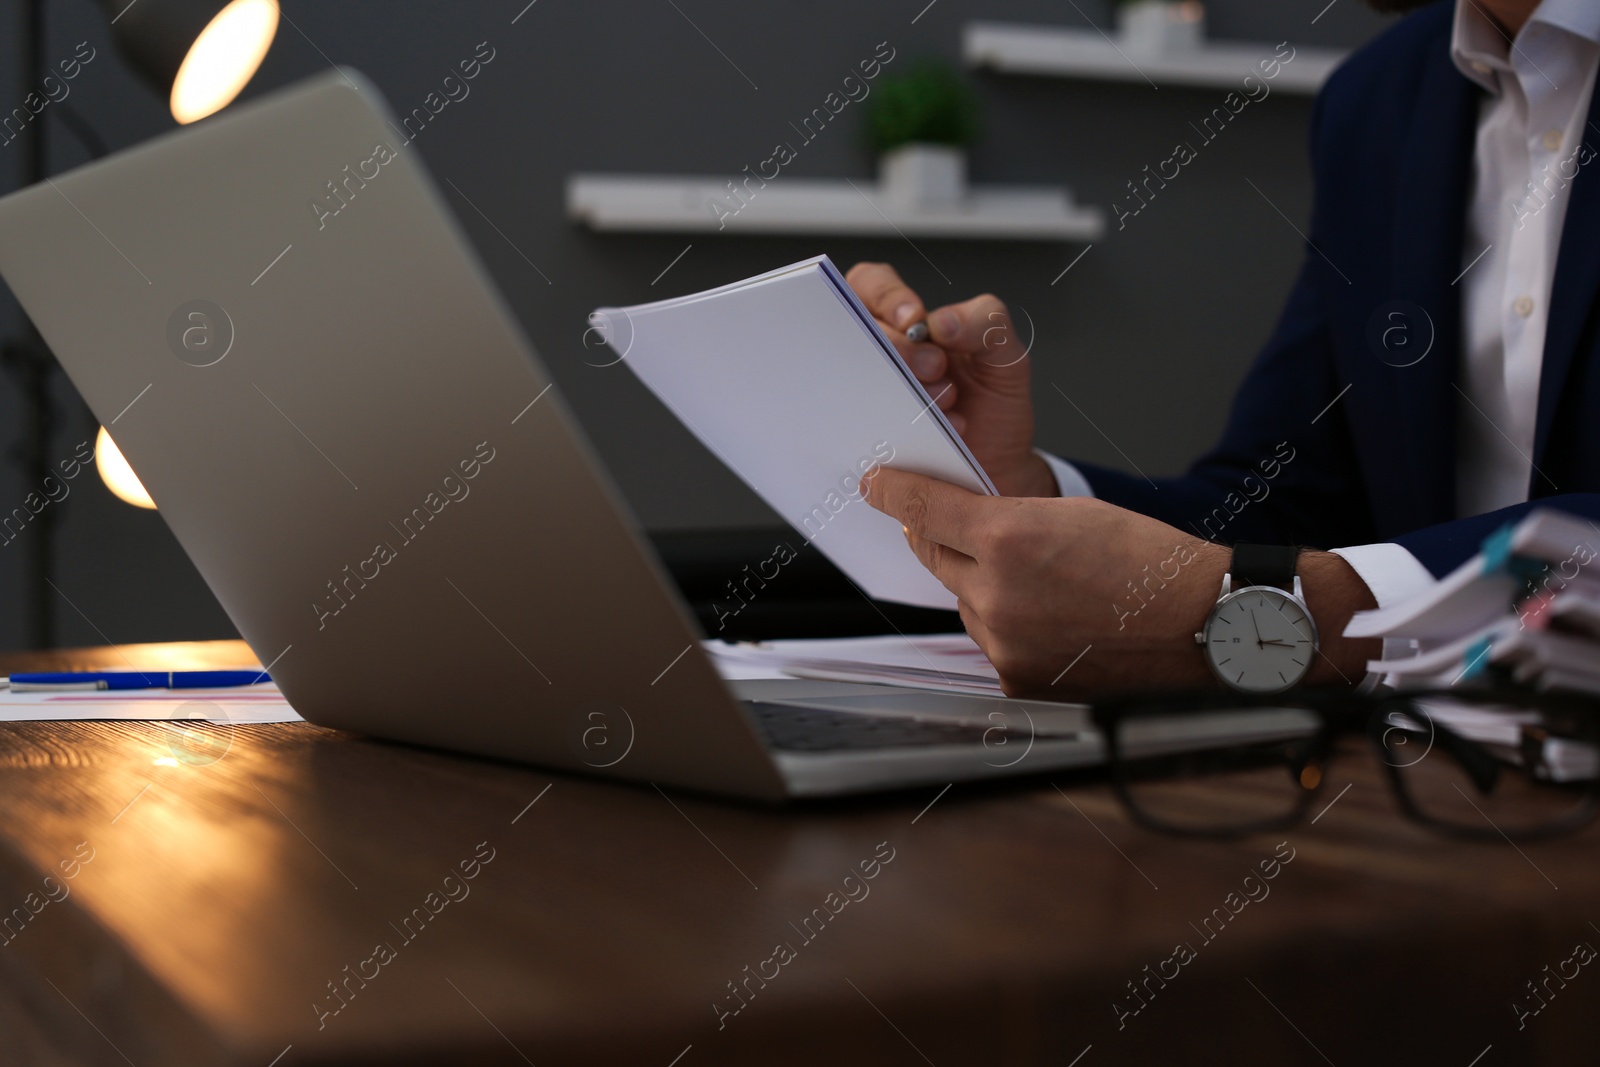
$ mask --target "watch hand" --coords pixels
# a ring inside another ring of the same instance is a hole
[[[1296,646],[1292,643],[1274,639],[1270,639],[1259,643],[1263,645],[1270,645],[1292,648]]]
[[[1263,647],[1264,643],[1261,637],[1259,629],[1259,624],[1256,618],[1255,612],[1252,608],[1251,613],[1252,622],[1255,630],[1258,645],[1258,649]]]

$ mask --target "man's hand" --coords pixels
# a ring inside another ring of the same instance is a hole
[[[888,264],[860,263],[851,269],[846,278],[896,346],[901,355],[999,489],[1006,496],[1056,496],[1057,486],[1047,464],[1032,451],[1034,429],[1028,356],[1016,336],[1006,306],[989,294],[927,312],[920,298]],[[930,341],[913,345],[905,335],[907,326],[925,320],[930,332]]]
[[[1091,498],[1024,499],[982,496],[925,476],[881,468],[865,481],[868,503],[900,521],[918,558],[957,598],[965,628],[997,668],[1006,694],[1068,701],[1118,691],[1217,686],[1194,639],[1215,602],[1230,561],[1230,551],[1149,518]],[[1376,606],[1364,583],[1338,555],[1307,552],[1300,557],[1299,574],[1324,646],[1310,684],[1355,684],[1365,675],[1365,660],[1379,655],[1380,642],[1343,639],[1344,626],[1355,609]]]

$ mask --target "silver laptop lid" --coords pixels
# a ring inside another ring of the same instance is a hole
[[[108,428],[229,616],[301,714],[316,723],[451,749],[746,796],[782,796],[780,776],[697,643],[699,635],[415,154],[402,148],[376,88],[347,69],[319,77],[0,200],[0,270],[96,415]]]

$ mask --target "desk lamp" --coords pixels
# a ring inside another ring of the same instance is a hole
[[[100,0],[111,22],[116,45],[132,67],[159,92],[168,92],[171,113],[178,123],[188,125],[229,105],[255,73],[271,45],[279,19],[277,0],[232,0],[218,10],[218,0]],[[98,432],[96,446],[97,467],[110,492],[129,504],[154,510],[155,505],[103,425]]]
[[[159,92],[166,94],[172,115],[179,124],[192,123],[229,105],[254,75],[273,41],[279,18],[278,0],[99,0],[111,24],[115,44],[132,68]],[[26,484],[39,485],[53,470],[47,453],[54,420],[51,386],[57,364],[30,323],[21,337],[0,346],[0,361],[18,381],[25,418],[19,455]],[[48,508],[34,520],[39,527],[29,544],[27,638],[34,647],[49,647],[53,628],[53,529],[59,514]],[[47,0],[25,0],[20,4],[21,88],[23,98],[36,97],[47,73],[45,12]],[[108,487],[121,499],[145,508],[155,506],[102,426],[97,436],[97,464]],[[22,184],[35,184],[47,178],[46,139],[48,116],[39,112],[22,137]],[[64,101],[51,108],[94,155],[105,154],[99,139]]]

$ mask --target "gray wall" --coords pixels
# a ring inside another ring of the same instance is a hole
[[[693,247],[654,288],[650,283],[692,239],[683,236],[595,235],[563,217],[563,180],[573,169],[732,175],[757,162],[881,40],[899,51],[891,70],[920,55],[958,56],[959,27],[969,18],[1110,25],[1106,0],[1061,4],[1038,0],[848,2],[844,0],[540,0],[512,25],[525,0],[428,3],[363,0],[317,5],[285,0],[286,23],[248,97],[343,62],[366,72],[402,113],[416,105],[482,40],[497,50],[465,100],[447,107],[416,141],[435,172],[467,193],[515,248],[467,205],[453,201],[472,238],[644,523],[654,529],[763,525],[777,520],[621,369],[587,366],[581,339],[588,309],[702,289],[824,251],[844,266],[864,258],[893,261],[932,303],[993,291],[1032,317],[1041,445],[1071,456],[1154,473],[1177,470],[1218,432],[1229,395],[1271,325],[1300,257],[1300,238],[1246,178],[1303,228],[1310,192],[1304,145],[1310,99],[1278,93],[1250,107],[1144,212],[1100,241],[1058,285],[1051,284],[1082,246],[919,240],[942,277],[903,240],[692,236]],[[1223,92],[979,74],[973,78],[986,104],[986,133],[972,156],[975,180],[1065,183],[1086,203],[1109,204],[1143,168],[1164,158]],[[62,506],[58,645],[232,636],[231,626],[156,515],[115,502],[90,473]],[[86,0],[50,4],[52,56],[88,39],[101,53],[76,82],[70,100],[115,150],[170,128],[163,101],[135,81],[112,48],[103,14]],[[1355,46],[1384,25],[1356,0],[1317,0],[1210,0],[1212,35],[1298,45]],[[862,143],[860,108],[848,109],[784,174],[870,177],[873,159]],[[20,540],[0,550],[0,649],[19,645]],[[19,98],[13,0],[0,6],[0,92]],[[65,458],[94,428],[64,381],[59,402],[69,417],[51,452]],[[83,162],[85,153],[55,124],[51,166],[57,172]],[[18,402],[9,382],[0,387],[0,438],[15,444]],[[0,470],[0,510],[7,510],[27,492],[10,460]],[[18,176],[15,148],[0,148],[0,183],[14,188]],[[0,301],[0,328],[14,329],[19,313],[8,292]],[[1073,398],[1081,415],[1048,386],[1052,381]]]

